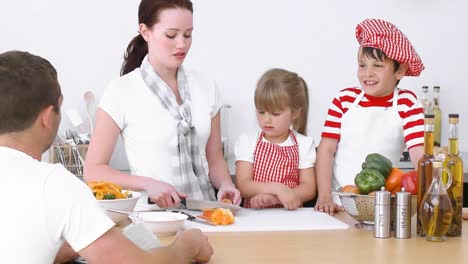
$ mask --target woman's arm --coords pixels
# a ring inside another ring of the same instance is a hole
[[[333,214],[336,209],[342,209],[333,202],[331,194],[332,171],[334,156],[336,152],[338,143],[337,139],[323,137],[318,147],[317,155],[316,168],[318,191],[318,199],[316,204],[315,209],[325,212],[329,214]]]
[[[121,130],[110,116],[99,107],[96,112],[96,123],[86,157],[84,168],[84,177],[86,181],[108,181],[119,185],[126,189],[138,191],[147,191],[150,198],[160,207],[171,207],[178,206],[180,201],[179,196],[184,196],[184,194],[178,193],[173,186],[161,181],[146,177],[130,175],[110,167],[109,164],[116,142]]]
[[[218,191],[218,200],[221,200],[225,198],[232,200],[234,204],[240,204],[241,200],[240,194],[233,182],[228,169],[226,161],[224,159],[221,146],[220,117],[219,111],[211,120],[211,128],[210,135],[206,147],[206,155],[208,163],[209,171],[209,177],[212,184]]]

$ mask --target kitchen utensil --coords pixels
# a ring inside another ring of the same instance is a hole
[[[87,116],[91,132],[93,131],[94,123],[94,116],[96,109],[95,98],[94,94],[90,91],[86,91],[83,96],[86,108]]]
[[[187,198],[181,198],[181,206],[185,209],[198,211],[202,211],[203,209],[210,208],[224,208],[229,209],[231,210],[233,214],[235,214],[243,208],[237,205],[219,202],[203,200],[198,200]],[[147,203],[150,204],[154,204],[154,203],[149,197]]]
[[[194,222],[203,224],[208,225],[214,226],[214,224],[212,222],[200,219],[190,214],[183,211],[173,210],[175,211],[171,211],[175,213],[180,213],[188,216],[187,220]]]
[[[139,192],[131,191],[132,197],[130,198],[117,199],[107,200],[97,200],[99,205],[101,206],[103,210],[114,222],[114,223],[118,223],[127,218],[127,213],[131,213],[135,207],[137,202],[141,195]]]

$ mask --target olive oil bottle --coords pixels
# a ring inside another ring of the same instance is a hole
[[[449,143],[449,152],[444,161],[443,166],[451,172],[452,176],[452,185],[446,190],[451,202],[453,211],[452,220],[447,233],[448,236],[461,236],[462,232],[462,225],[463,217],[462,219],[463,203],[463,162],[460,156],[458,145],[458,132],[459,114],[449,114],[449,129],[448,133]],[[446,182],[446,173],[444,173],[444,179]]]
[[[436,146],[440,147],[441,145],[441,114],[442,114],[440,106],[440,86],[434,86],[434,92],[433,99],[432,112],[434,115],[434,146]]]
[[[418,163],[418,175],[417,198],[417,208],[419,209],[421,205],[423,197],[430,185],[432,181],[432,173],[434,157],[434,114],[425,114],[424,135],[424,153]],[[425,236],[425,233],[422,227],[420,217],[418,214],[417,227],[417,234],[421,236]]]

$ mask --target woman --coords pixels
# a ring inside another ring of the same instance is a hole
[[[126,189],[146,191],[150,199],[162,208],[175,207],[179,206],[181,197],[209,200],[215,200],[213,186],[218,189],[218,201],[226,198],[232,200],[235,204],[240,204],[240,195],[231,178],[221,151],[219,110],[221,106],[217,89],[213,82],[199,74],[184,70],[182,64],[191,46],[193,26],[193,12],[192,3],[188,0],[142,0],[139,7],[139,33],[128,45],[119,79],[110,83],[103,96],[96,114],[96,125],[86,158],[84,176],[87,181],[106,180],[120,185]],[[112,168],[108,164],[119,135],[122,135],[132,176]]]

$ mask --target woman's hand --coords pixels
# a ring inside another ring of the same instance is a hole
[[[328,214],[333,215],[333,213],[338,211],[342,211],[344,210],[343,207],[338,205],[334,203],[331,197],[325,197],[319,196],[317,200],[316,204],[314,208],[315,210],[327,213]]]
[[[270,207],[277,204],[281,204],[281,202],[276,195],[269,194],[263,193],[261,193],[256,195],[249,200],[251,208],[263,208]]]
[[[234,204],[239,205],[241,202],[241,197],[240,192],[233,183],[225,183],[227,184],[222,184],[218,191],[217,196],[217,200],[220,201],[224,199],[228,199],[232,201],[233,203]]]
[[[186,198],[187,196],[186,194],[178,192],[173,186],[167,183],[152,179],[146,189],[145,189],[148,194],[148,197],[161,208],[168,208],[179,207],[180,203],[180,197]]]
[[[278,198],[286,209],[290,210],[294,210],[302,206],[302,202],[298,194],[295,193],[294,190],[285,185],[283,185],[279,192],[277,194]]]

